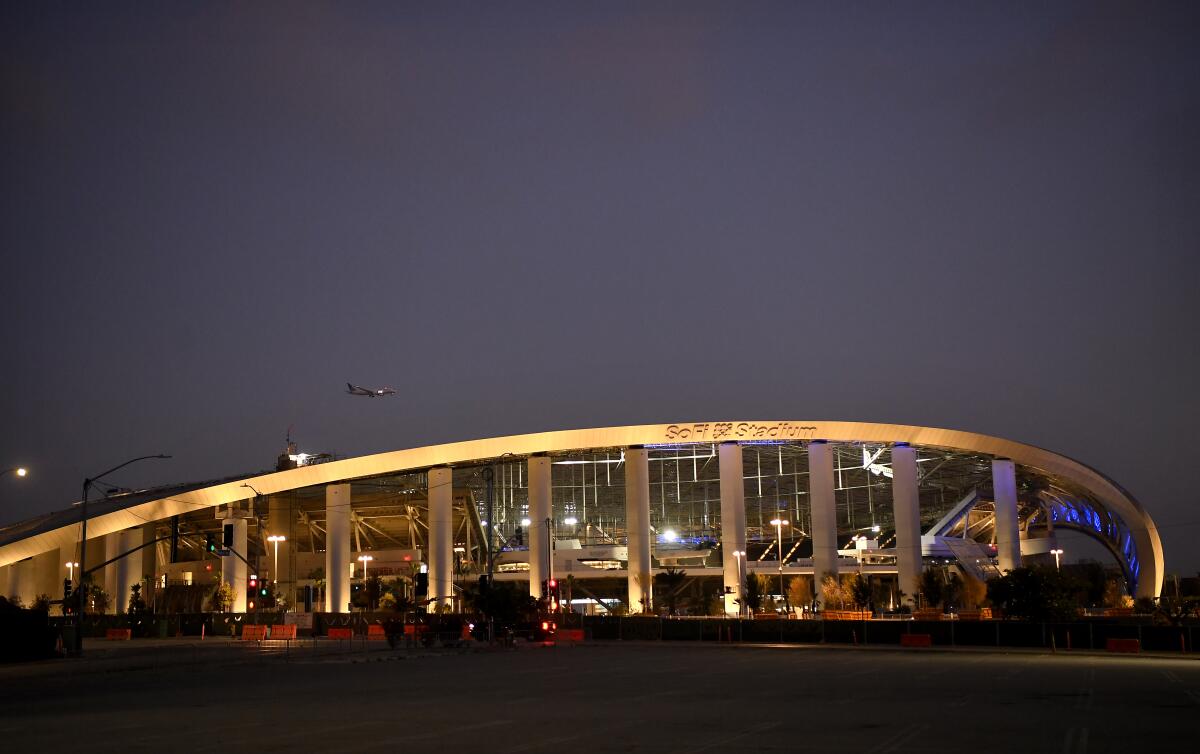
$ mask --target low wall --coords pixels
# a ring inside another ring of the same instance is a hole
[[[1103,650],[1109,638],[1138,639],[1145,651],[1195,652],[1195,640],[1200,639],[1200,624],[1177,626],[1160,626],[1101,619],[1063,623],[1034,623],[1014,621],[929,621],[875,620],[853,621],[811,620],[755,620],[712,618],[588,617],[581,622],[587,638],[595,640],[692,641],[724,641],[768,643],[824,643],[899,645],[901,633],[930,634],[933,646],[1011,647]]]

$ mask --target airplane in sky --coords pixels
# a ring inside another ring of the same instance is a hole
[[[358,386],[351,383],[347,383],[347,393],[351,395],[371,397],[381,397],[395,394],[397,392],[394,389],[386,387],[377,389]]]

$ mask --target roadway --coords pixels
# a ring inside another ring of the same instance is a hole
[[[378,645],[342,652],[257,653],[229,642],[210,642],[199,649],[194,642],[164,647],[157,663],[134,662],[150,648],[98,653],[83,659],[0,668],[0,737],[9,751],[41,751],[81,745],[84,751],[392,751],[585,752],[900,752],[1020,751],[1077,754],[1188,747],[1200,709],[1200,661],[1185,659],[1083,655],[836,648],[613,643],[486,652],[402,652]]]

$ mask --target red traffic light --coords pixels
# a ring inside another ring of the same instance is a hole
[[[553,579],[550,579],[548,583],[549,587],[553,589],[557,587],[557,581]]]

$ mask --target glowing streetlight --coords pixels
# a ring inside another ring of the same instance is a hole
[[[13,467],[0,472],[0,476],[11,473],[19,477],[24,477],[28,475],[28,470],[24,467]]]
[[[272,542],[274,546],[274,565],[272,573],[273,577],[273,583],[278,583],[277,577],[278,571],[278,551],[279,543],[286,540],[286,536],[280,535],[271,535],[267,537],[267,541]]]
[[[788,520],[777,518],[769,522],[776,527],[777,531],[778,553],[778,569],[780,593],[785,602],[785,606],[788,606],[786,594],[784,587],[783,562],[782,537],[782,526],[791,524]]]
[[[678,536],[677,532],[672,529],[667,529],[663,531],[662,536],[664,541],[669,543],[673,543],[678,540]]]
[[[363,563],[363,576],[364,582],[367,578],[368,566],[369,562],[373,560],[373,556],[369,555],[362,555],[357,558],[357,560]]]
[[[527,518],[522,518],[520,523],[522,527],[528,528],[532,523],[530,518],[526,517]]]
[[[578,522],[576,517],[570,516],[572,517],[566,517],[563,522],[565,526],[576,526]]]
[[[1060,570],[1060,557],[1064,551],[1056,548],[1057,549],[1051,549],[1050,552],[1055,557],[1056,570]]]
[[[69,578],[73,583],[74,579],[73,574],[75,568],[79,566],[79,562],[66,562],[65,565],[69,571]]]

